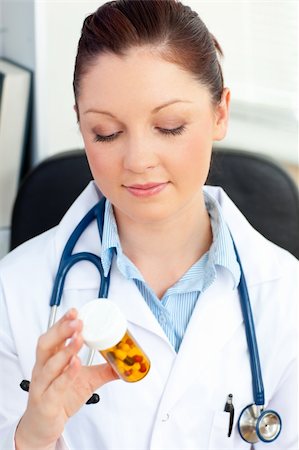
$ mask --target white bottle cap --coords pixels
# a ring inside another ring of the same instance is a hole
[[[111,301],[105,298],[99,298],[86,303],[79,311],[79,317],[83,322],[83,326],[82,335],[85,343],[88,347],[99,350],[105,350],[117,344],[123,337],[127,329],[127,320],[117,305]]]

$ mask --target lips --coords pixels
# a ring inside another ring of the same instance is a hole
[[[164,190],[168,183],[169,182],[153,182],[151,183],[139,184],[127,185],[129,186],[124,186],[127,190],[128,192],[137,197],[147,197],[155,195],[159,193],[163,190]]]

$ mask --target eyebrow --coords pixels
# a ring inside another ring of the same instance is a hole
[[[151,112],[153,114],[157,113],[158,112],[162,109],[174,104],[179,103],[192,103],[191,101],[176,99],[172,100],[171,100],[161,105],[154,108]],[[117,118],[114,115],[108,111],[104,111],[93,109],[92,108],[87,110],[82,114],[92,113],[97,114],[102,114],[107,115],[115,119]]]
[[[171,100],[155,108],[151,111],[152,114],[156,113],[162,109],[176,103],[192,103],[191,101],[176,99],[172,100]]]
[[[116,119],[116,117],[111,113],[107,111],[102,111],[94,109],[91,109],[93,108],[87,110],[83,113],[84,115],[89,113],[100,114],[108,115],[109,116]]]

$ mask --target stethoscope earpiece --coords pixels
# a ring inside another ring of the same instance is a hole
[[[26,392],[29,392],[30,382],[31,381],[26,380],[22,380],[22,382],[20,384],[21,389]]]
[[[280,433],[282,424],[280,416],[274,410],[267,410],[263,411],[263,406],[252,404],[243,409],[240,415],[238,423],[239,432],[244,441],[254,444],[260,441],[265,442],[271,442],[275,440]]]
[[[100,398],[98,394],[94,393],[89,399],[86,403],[87,404],[95,404],[99,402],[100,400]]]
[[[87,405],[91,404],[95,404],[99,402],[100,400],[100,396],[96,393],[94,393],[89,399],[86,403]],[[29,392],[30,382],[31,381],[26,380],[22,380],[22,381],[20,384],[21,389],[25,391],[25,392]]]

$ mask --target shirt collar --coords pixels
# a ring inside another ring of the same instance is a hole
[[[237,260],[233,242],[232,236],[223,216],[221,207],[217,200],[204,190],[204,195],[206,207],[211,219],[211,223],[213,236],[213,241],[208,253],[209,260],[213,265],[222,267],[230,271],[234,282],[234,287],[238,286],[240,278],[240,267]]]
[[[107,277],[112,263],[112,259],[115,253],[118,255],[123,255],[118,233],[117,226],[114,215],[112,206],[109,200],[106,199],[104,217],[103,235],[102,239],[101,252],[101,259],[104,271],[105,278]]]
[[[208,252],[199,259],[192,267],[191,273],[195,276],[190,278],[190,269],[169,291],[179,292],[194,290],[202,291],[208,287],[216,276],[216,265],[226,269],[231,273],[234,283],[234,287],[238,286],[240,278],[240,268],[236,258],[235,252],[231,235],[223,217],[220,205],[211,195],[204,191],[204,196],[206,207],[211,219],[213,239],[212,244]],[[101,258],[105,276],[107,276],[111,266],[113,256],[116,255],[116,259],[117,265],[122,274],[127,278],[132,278],[144,281],[142,275],[136,267],[126,256],[122,250],[119,238],[117,226],[112,205],[109,200],[106,200],[104,219],[103,237],[101,251]],[[207,269],[203,276],[197,276],[203,266]]]

